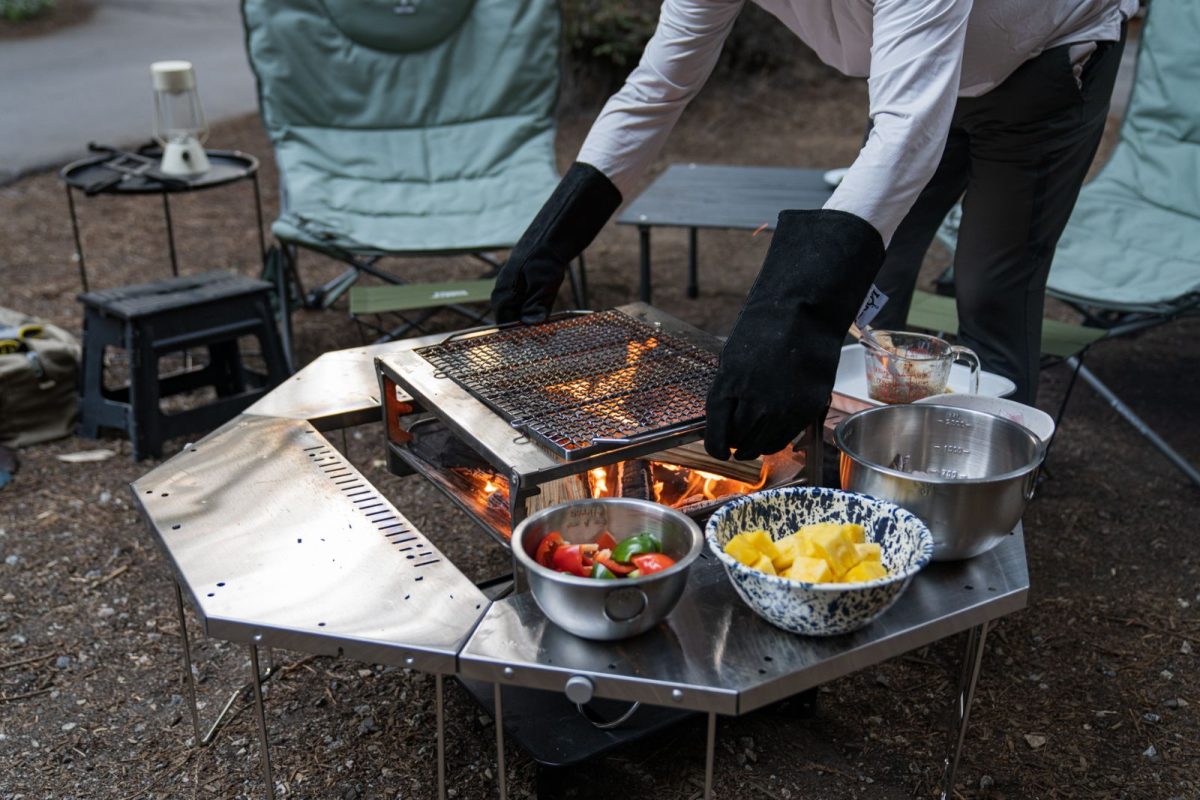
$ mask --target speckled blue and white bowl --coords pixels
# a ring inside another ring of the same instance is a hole
[[[734,587],[746,603],[768,622],[794,633],[819,636],[839,635],[862,628],[884,613],[895,602],[917,572],[932,560],[933,543],[930,531],[918,517],[896,505],[864,495],[821,487],[790,487],[757,492],[724,505],[708,521],[705,534],[710,549],[724,565]],[[890,574],[886,577],[860,583],[808,583],[765,574],[744,565],[724,552],[724,545],[738,533],[763,529],[776,540],[795,532],[801,526],[823,522],[848,522],[863,525],[867,540],[881,544],[881,559]]]

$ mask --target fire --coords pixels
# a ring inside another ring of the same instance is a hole
[[[609,491],[607,481],[607,469],[604,467],[598,467],[589,471],[592,497],[597,498],[609,496]]]
[[[666,496],[667,486],[665,481],[654,481],[655,500],[671,506],[690,505],[697,502],[715,500],[736,495],[748,494],[763,487],[767,479],[766,470],[763,471],[758,482],[753,484],[737,480],[715,473],[662,462],[652,462],[653,468],[660,468],[685,479],[684,488],[672,491],[680,497],[672,503]]]
[[[624,429],[635,429],[641,426],[640,421],[623,412],[626,401],[621,395],[630,389],[639,364],[645,355],[659,346],[658,338],[652,336],[644,341],[631,341],[627,343],[626,366],[606,374],[590,378],[584,378],[546,387],[547,391],[565,395],[572,399],[585,403],[608,399],[603,405],[594,405],[591,410],[598,414],[609,417],[614,423]]]
[[[491,479],[489,478],[485,480],[485,484],[483,488],[484,493],[489,496],[496,492],[500,487]]]
[[[649,461],[644,463],[649,472],[649,479],[645,486],[646,499],[654,500],[670,507],[677,508],[753,492],[765,485],[766,481],[765,469],[758,482],[753,484],[741,481],[716,473],[665,462]],[[598,467],[587,471],[587,481],[591,496],[595,498],[618,496],[622,494],[619,488],[610,487],[611,467]],[[642,462],[625,462],[627,470]]]

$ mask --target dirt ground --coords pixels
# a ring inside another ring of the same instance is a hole
[[[1039,495],[1024,518],[1032,585],[1029,608],[1000,622],[990,635],[955,798],[1028,798],[1199,798],[1200,678],[1200,565],[1192,535],[1199,493],[1086,386],[1074,391]],[[0,800],[260,797],[256,734],[246,697],[212,747],[194,750],[181,684],[179,637],[167,569],[131,503],[127,485],[157,462],[132,463],[127,442],[70,439],[21,450],[22,469],[0,496]],[[719,724],[716,784],[720,798],[896,798],[933,796],[947,742],[945,729],[962,643],[955,638],[826,686],[811,718],[786,704]],[[434,796],[433,683],[430,677],[335,659],[278,652],[284,671],[266,690],[275,772],[287,796],[309,798],[428,798]],[[796,79],[785,75],[710,86],[680,123],[654,171],[678,161],[835,166],[850,162],[861,136],[866,91],[856,81]],[[78,333],[77,275],[64,196],[56,174],[41,174],[0,189],[0,304],[38,314]],[[1189,458],[1200,461],[1200,428],[1193,400],[1200,392],[1199,321],[1190,320],[1096,348],[1090,366]],[[765,252],[766,238],[719,232],[701,233],[701,298],[685,298],[686,242],[682,232],[661,232],[655,238],[656,305],[712,332],[726,333]],[[696,798],[702,777],[704,725],[698,720],[572,771],[576,798]],[[80,213],[93,288],[140,282],[169,274],[157,200],[101,198],[81,202]],[[380,431],[369,425],[346,437],[354,463],[474,580],[496,574],[507,557],[419,478],[397,479],[383,469]],[[177,199],[175,218],[184,272],[221,268],[258,273],[250,189],[242,186]],[[455,798],[495,797],[492,723],[452,680],[448,685],[448,770]],[[594,306],[610,307],[635,297],[637,262],[636,232],[609,225],[589,253]],[[196,644],[204,716],[210,719],[246,671],[245,651],[213,642]],[[297,313],[299,362],[360,342],[344,311]],[[266,138],[256,117],[217,126],[209,143],[260,155],[268,219],[277,211],[276,178]],[[561,117],[560,161],[568,164],[596,108],[567,108]],[[536,765],[513,748],[508,759],[511,796],[533,796]],[[410,261],[399,267],[408,276],[473,273],[469,262]],[[1053,411],[1064,395],[1066,372],[1060,367],[1045,371],[1038,405]],[[114,448],[118,456],[100,463],[64,464],[56,456],[98,447]],[[335,274],[335,267],[307,255],[301,265],[307,279]]]

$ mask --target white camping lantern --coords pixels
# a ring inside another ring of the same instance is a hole
[[[155,95],[155,120],[154,135],[163,148],[161,171],[169,175],[193,176],[206,172],[210,166],[202,145],[207,136],[208,130],[196,88],[196,77],[192,64],[187,61],[159,61],[151,65]]]

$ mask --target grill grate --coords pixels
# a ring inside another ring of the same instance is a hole
[[[572,459],[681,426],[703,424],[706,396],[719,361],[715,354],[618,311],[606,311],[553,321],[542,325],[507,329],[483,336],[461,339],[419,349],[415,352],[515,426],[531,435],[562,458]]]

